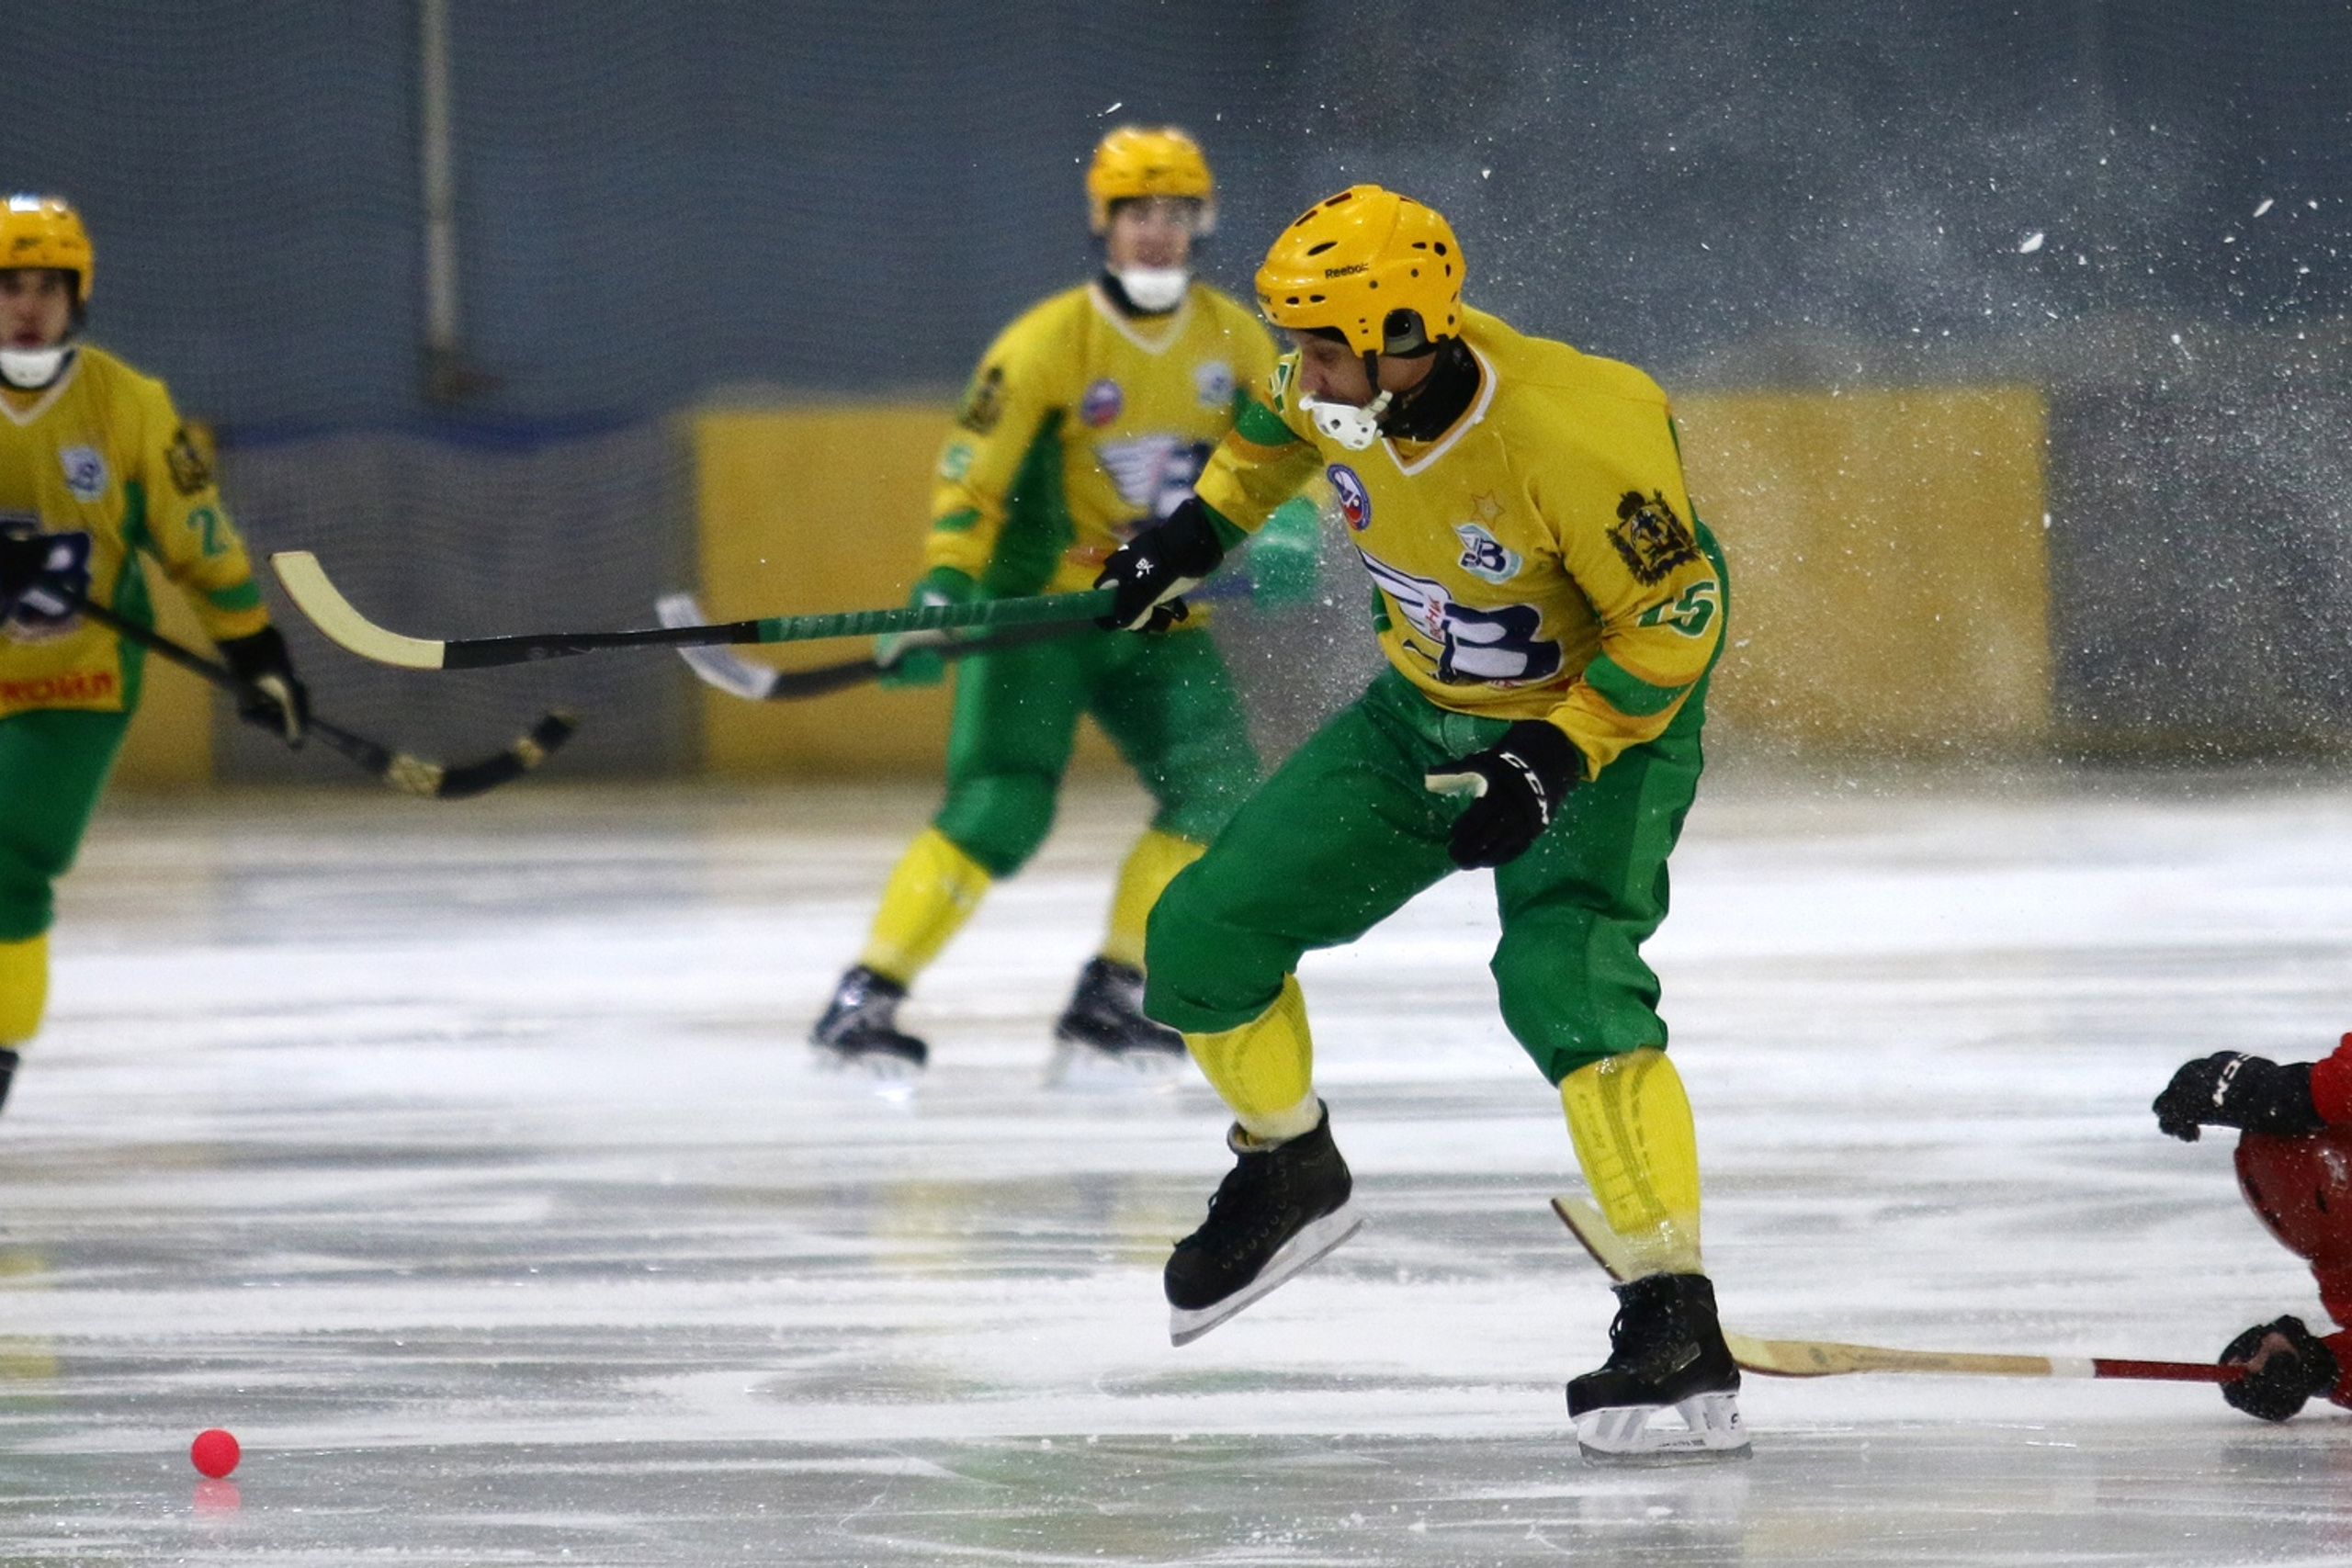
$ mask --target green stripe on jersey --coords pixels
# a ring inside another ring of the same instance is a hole
[[[1597,656],[1583,671],[1583,677],[1591,687],[1621,712],[1636,718],[1654,716],[1668,709],[1689,690],[1688,686],[1661,686],[1645,681],[1627,671],[1610,656],[1603,654]]]
[[[212,607],[226,612],[239,612],[260,608],[262,601],[257,585],[250,579],[241,584],[208,592],[204,597]]]

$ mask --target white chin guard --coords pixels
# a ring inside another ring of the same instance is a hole
[[[1384,389],[1368,404],[1361,407],[1303,396],[1299,406],[1307,412],[1317,430],[1326,437],[1350,451],[1368,450],[1380,437],[1379,418],[1389,407],[1393,394]]]
[[[73,345],[61,344],[39,349],[0,348],[0,379],[15,389],[29,391],[44,389],[56,379]]]
[[[1116,275],[1128,299],[1139,310],[1155,313],[1171,310],[1182,302],[1191,281],[1191,274],[1187,268],[1142,267],[1126,268]]]

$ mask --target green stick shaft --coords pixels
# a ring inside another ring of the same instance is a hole
[[[763,644],[972,627],[1012,627],[1091,619],[1111,611],[1115,591],[1104,587],[1078,592],[979,601],[962,604],[929,605],[761,618],[756,641]]]

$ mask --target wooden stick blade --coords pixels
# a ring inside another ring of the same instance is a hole
[[[379,662],[409,669],[434,670],[445,667],[445,643],[409,637],[378,626],[360,614],[334,584],[312,551],[277,551],[270,557],[272,566],[295,605],[330,639],[354,654]]]

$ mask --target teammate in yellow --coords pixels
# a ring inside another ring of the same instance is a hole
[[[227,663],[273,698],[243,705],[242,716],[300,739],[308,699],[263,608],[241,540],[222,508],[209,465],[180,423],[165,387],[81,339],[92,287],[93,250],[79,216],[58,197],[16,195],[0,210],[0,1100],[45,1012],[53,882],[71,866],[140,694],[142,651],[75,612],[76,595],[152,626],[153,610],[139,552],[153,557],[188,600]]]
[[[1124,538],[1183,503],[1209,450],[1232,426],[1245,387],[1262,384],[1273,363],[1272,342],[1250,311],[1191,276],[1193,244],[1215,225],[1214,184],[1199,147],[1180,130],[1121,127],[1101,141],[1085,180],[1092,228],[1103,244],[1102,274],[1034,307],[1005,330],[982,357],[941,456],[917,604],[1086,589]],[[1145,918],[1170,876],[1196,857],[1259,777],[1239,698],[1212,639],[1197,626],[1162,640],[1106,637],[1092,632],[966,658],[958,664],[945,804],[893,871],[861,960],[844,975],[811,1037],[820,1053],[899,1072],[922,1067],[928,1046],[899,1029],[895,1011],[911,984],[977,908],[992,882],[1017,872],[1046,838],[1080,715],[1091,714],[1156,798],[1159,811],[1119,873],[1106,936],[1055,1028],[1059,1046],[1138,1065],[1182,1062],[1182,1040],[1140,1013]],[[937,649],[900,645],[893,683],[938,682],[944,671]],[[1304,542],[1292,538],[1290,576],[1312,570],[1312,508]],[[1262,579],[1271,568],[1262,548],[1252,556]]]
[[[1725,564],[1690,505],[1665,395],[1638,369],[1524,334],[1461,303],[1464,260],[1449,224],[1427,206],[1362,185],[1318,203],[1276,239],[1257,278],[1261,306],[1294,345],[1208,462],[1195,500],[1114,555],[1102,579],[1120,593],[1114,624],[1151,630],[1280,498],[1319,471],[1334,485],[1375,592],[1375,626],[1390,668],[1276,772],[1164,896],[1149,922],[1148,1014],[1176,1028],[1238,1119],[1228,1141],[1238,1158],[1203,1224],[1169,1258],[1165,1280],[1179,1344],[1220,1322],[1343,1241],[1355,1226],[1350,1177],[1312,1084],[1310,1034],[1295,969],[1303,951],[1349,942],[1455,867],[1493,867],[1503,932],[1492,962],[1505,1022],[1560,1093],[1577,1155],[1603,1212],[1647,1271],[1623,1288],[1609,1362],[1567,1388],[1581,1441],[1605,1452],[1738,1450],[1737,1371],[1722,1337],[1700,1252],[1699,1185],[1691,1119],[1640,947],[1667,913],[1667,861],[1696,789],[1705,688],[1727,613]],[[1678,1405],[1688,1429],[1651,1428],[1650,1416]]]

